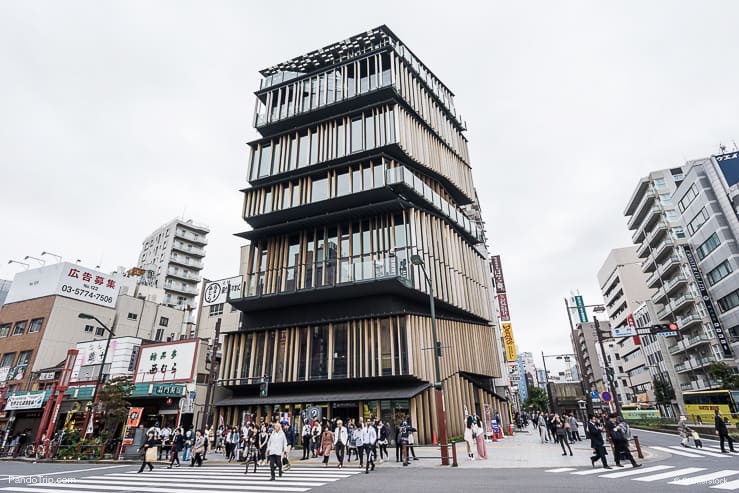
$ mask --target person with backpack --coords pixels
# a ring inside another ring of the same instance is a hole
[[[566,418],[562,419],[559,415],[555,414],[553,420],[556,428],[556,432],[557,440],[560,444],[563,452],[561,456],[566,456],[568,450],[571,457],[573,455],[567,435],[569,428],[569,423]],[[565,451],[565,445],[568,448]]]
[[[295,433],[288,421],[283,421],[282,425],[283,433],[285,434],[286,442],[286,448],[284,456],[282,463],[285,471],[289,471],[291,467],[289,456],[295,442]]]
[[[403,421],[398,431],[399,443],[401,450],[403,462],[403,466],[409,466],[409,452],[408,448],[409,442],[409,435],[417,430],[414,427],[410,426],[407,421]]]
[[[365,440],[364,436],[365,434],[364,429],[366,428],[365,423],[360,421],[359,425],[353,430],[353,440],[356,451],[360,464],[360,468],[364,467],[363,466],[363,461],[365,449]],[[375,431],[375,442],[376,440],[376,429]]]
[[[304,419],[301,434],[303,450],[303,457],[299,460],[305,460],[309,459],[310,455],[311,441],[311,428],[308,418]]]
[[[622,424],[618,422],[618,415],[615,413],[611,413],[607,424],[608,430],[612,440],[614,449],[614,459],[617,467],[624,467],[620,462],[625,459],[631,462],[633,468],[637,468],[642,466],[642,464],[637,464],[629,449],[628,438],[625,432],[625,428]]]

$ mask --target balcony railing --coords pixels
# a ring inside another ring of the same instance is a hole
[[[683,317],[678,320],[679,327],[682,329],[688,326],[693,323],[702,321],[702,317],[694,312]]]
[[[171,268],[167,270],[167,275],[169,276],[191,281],[198,282],[202,279],[199,275]]]
[[[687,280],[686,276],[682,274],[678,274],[678,275],[672,278],[672,279],[665,283],[664,290],[668,292],[669,293],[671,289],[681,283],[683,283],[687,282]]]
[[[180,256],[171,255],[170,258],[171,262],[190,267],[199,270],[203,268],[203,263],[199,261]]]
[[[681,384],[680,387],[682,391],[690,391],[695,389],[695,388],[692,382],[688,382],[690,383]]]
[[[678,343],[668,347],[668,351],[672,354],[676,354],[685,350],[685,346],[684,346],[683,342],[678,342]]]
[[[667,259],[660,264],[657,269],[657,272],[661,275],[665,274],[666,271],[673,266],[676,266],[680,264],[680,258],[676,255],[672,255]]]
[[[710,343],[711,339],[707,335],[703,334],[696,336],[687,339],[686,343],[686,347],[692,347],[701,343]]]

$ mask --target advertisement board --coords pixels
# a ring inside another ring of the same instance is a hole
[[[7,304],[48,296],[57,295],[111,308],[115,307],[119,290],[119,278],[93,269],[86,268],[80,265],[66,262],[59,263],[20,272],[15,276],[5,302]]]
[[[504,321],[510,321],[510,315],[506,293],[501,293],[497,295],[500,313],[500,319]]]
[[[724,177],[729,187],[739,183],[739,152],[733,152],[717,156],[715,158]]]
[[[234,299],[241,298],[242,282],[242,276],[236,276],[230,278],[207,282],[204,287],[203,302],[203,306],[226,303],[228,299]]]
[[[139,357],[134,379],[135,383],[192,381],[196,360],[196,354],[199,341],[193,339],[169,343],[142,345],[139,351]]]
[[[501,260],[499,255],[491,256],[491,262],[493,274],[493,279],[497,293],[505,293],[506,291],[505,283],[502,268]]]
[[[5,408],[5,410],[15,410],[34,409],[41,408],[44,400],[45,392],[38,392],[40,393],[17,395],[7,397]]]
[[[510,362],[516,362],[517,360],[516,350],[514,338],[513,336],[512,325],[510,322],[505,322],[501,324],[505,348],[506,360]]]

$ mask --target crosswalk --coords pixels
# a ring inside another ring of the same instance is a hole
[[[645,465],[640,468],[614,468],[610,470],[605,470],[598,464],[597,468],[584,468],[564,467],[545,470],[549,473],[560,474],[568,474],[576,476],[595,476],[599,478],[631,480],[646,483],[662,482],[669,485],[684,486],[696,486],[700,485],[719,490],[732,491],[739,490],[739,465],[736,460],[739,452],[721,453],[720,447],[708,445],[701,449],[687,448],[680,446],[653,446],[649,448],[693,459],[704,458],[708,461],[695,461],[688,467],[678,466],[660,463],[653,465]]]
[[[64,482],[47,482],[37,476],[30,479],[24,484],[16,484],[0,488],[0,492],[41,493],[94,493],[121,492],[166,493],[223,493],[229,491],[236,491],[273,493],[286,492],[303,493],[322,486],[342,480],[363,472],[358,469],[327,469],[319,467],[300,467],[294,466],[275,481],[271,481],[269,467],[258,467],[256,474],[251,467],[248,474],[244,474],[244,466],[225,466],[186,467],[171,469],[159,468],[139,474],[135,471],[121,472],[112,472],[100,475],[87,476]]]

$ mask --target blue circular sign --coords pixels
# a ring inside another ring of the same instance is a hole
[[[601,393],[601,399],[606,402],[607,402],[611,401],[612,397],[610,393],[610,392],[605,391]]]
[[[599,392],[596,390],[591,392],[591,398],[594,399],[598,399],[600,396]]]

